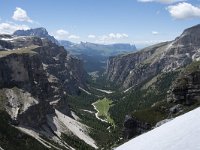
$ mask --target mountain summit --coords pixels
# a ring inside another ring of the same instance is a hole
[[[53,36],[49,35],[49,34],[45,28],[41,27],[39,28],[32,29],[26,30],[18,30],[13,33],[13,35],[18,36],[34,36],[42,38],[45,38],[49,40],[54,43],[59,44],[58,42]]]

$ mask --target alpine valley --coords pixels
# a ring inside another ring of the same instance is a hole
[[[178,117],[200,106],[200,25],[196,25],[183,31],[181,35],[172,41],[168,41],[154,45],[137,51],[135,45],[127,44],[113,44],[107,45],[84,42],[78,44],[68,41],[59,41],[48,33],[45,28],[40,28],[25,30],[17,30],[12,35],[4,34],[0,34],[0,150],[69,150],[87,150],[100,149],[105,150],[114,149],[130,139],[140,135],[153,129],[158,132],[161,125],[166,124],[165,128],[172,119],[172,125],[176,120],[188,117],[191,113],[185,117]],[[184,128],[179,127],[179,130],[184,130]],[[143,135],[148,139],[147,134]]]

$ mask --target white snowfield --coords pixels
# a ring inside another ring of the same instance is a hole
[[[171,121],[142,135],[133,139],[117,148],[115,149],[118,150],[200,150],[200,107],[196,109],[183,115],[178,117]]]

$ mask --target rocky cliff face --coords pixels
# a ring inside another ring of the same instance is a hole
[[[136,47],[134,45],[126,44],[112,44],[108,45],[98,44],[86,42],[82,42],[78,44],[73,43],[68,41],[59,41],[61,45],[62,45],[72,54],[83,60],[84,60],[84,65],[87,72],[95,72],[97,71],[102,72],[105,70],[106,66],[106,62],[109,56],[115,56],[119,54],[136,51]]]
[[[174,111],[177,112],[181,110],[182,105],[184,105],[189,106],[200,102],[200,64],[197,60],[197,62],[194,62],[188,66],[187,67],[181,75],[180,73],[180,75],[171,87],[169,91],[168,90],[168,95],[167,99],[168,103],[173,103],[178,104]],[[173,109],[171,109],[172,111],[173,113]]]
[[[35,37],[22,37],[4,36],[0,41],[1,46],[3,49],[0,53],[0,89],[2,97],[3,97],[1,101],[4,106],[3,108],[8,112],[13,120],[18,120],[20,124],[36,128],[40,127],[47,122],[46,116],[51,114],[55,114],[55,108],[64,114],[69,116],[71,115],[69,107],[67,102],[66,95],[69,94],[76,94],[80,87],[85,87],[85,82],[84,78],[85,74],[84,70],[82,70],[82,65],[81,61],[69,56],[65,49],[47,40],[43,40],[39,38]],[[8,43],[3,45],[4,42]],[[11,45],[10,47],[6,45]]]
[[[199,60],[200,56],[200,38],[199,34],[200,30],[200,24],[191,28],[187,29],[178,37],[174,41],[162,43],[149,47],[137,52],[131,54],[125,55],[121,55],[116,57],[112,57],[109,59],[106,73],[107,75],[107,79],[118,84],[122,84],[124,88],[128,88],[132,86],[136,86],[146,80],[151,78],[160,73],[172,71],[185,66],[189,64],[195,60]]]
[[[26,30],[18,30],[13,33],[13,35],[18,36],[33,36],[43,38],[45,38],[49,40],[54,43],[59,45],[59,43],[53,36],[49,35],[46,29],[41,27],[42,28],[38,28]]]
[[[147,123],[144,123],[140,121],[135,118],[128,115],[125,118],[123,126],[124,126],[123,129],[123,135],[124,139],[126,139],[127,140],[132,138],[133,137],[143,133],[151,129],[151,125]]]

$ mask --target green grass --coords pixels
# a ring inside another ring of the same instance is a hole
[[[7,51],[0,51],[0,57],[4,57],[11,54],[25,54],[23,53],[32,54],[36,54],[36,52],[34,51],[32,51],[40,46],[33,45],[25,48],[20,48],[15,50]]]
[[[192,73],[198,70],[200,70],[200,61],[195,61],[193,62],[185,68],[184,72],[187,74],[188,73]]]
[[[109,110],[112,105],[112,103],[113,101],[106,98],[102,99],[101,99],[95,102],[94,105],[98,111],[98,117],[107,121],[114,126],[115,126],[114,120],[110,117]]]

